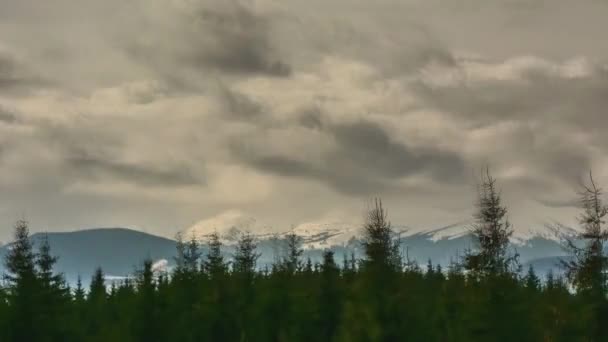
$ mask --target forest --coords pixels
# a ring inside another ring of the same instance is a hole
[[[605,243],[608,233],[604,228],[608,207],[602,202],[602,192],[591,177],[580,193],[580,221],[582,232],[578,239],[564,244],[573,257],[562,264],[564,276],[535,274],[534,269],[522,270],[515,253],[506,248],[513,231],[495,179],[487,171],[481,179],[474,225],[471,230],[477,245],[447,267],[406,259],[393,240],[387,211],[379,199],[371,203],[364,226],[364,257],[339,260],[328,249],[319,264],[303,259],[300,238],[293,233],[286,238],[287,248],[271,267],[258,267],[255,237],[247,234],[242,235],[233,257],[222,254],[222,244],[217,234],[210,237],[204,252],[200,241],[178,239],[174,268],[167,272],[154,271],[152,260],[144,260],[133,277],[119,282],[107,282],[102,269],[97,269],[87,289],[80,282],[71,288],[53,268],[56,261],[48,242],[35,246],[31,243],[27,221],[17,221],[11,249],[4,262],[7,270],[0,288],[0,341],[54,341],[286,341],[608,341],[608,314]]]

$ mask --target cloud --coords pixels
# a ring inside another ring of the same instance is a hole
[[[73,177],[81,177],[90,178],[94,180],[99,179],[119,182],[124,181],[131,183],[155,187],[174,187],[199,185],[205,182],[196,176],[185,166],[171,166],[171,168],[135,163],[130,164],[118,161],[114,161],[107,157],[96,157],[89,155],[76,155],[68,157],[66,166]]]
[[[258,75],[267,75],[277,77],[285,77],[290,75],[291,67],[274,45],[271,34],[273,20],[269,15],[256,10],[252,5],[236,0],[226,1],[207,0],[180,3],[156,2],[151,7],[147,2],[141,3],[143,16],[140,20],[141,26],[149,28],[133,36],[120,37],[121,44],[129,56],[171,85],[173,91],[184,90],[189,91],[200,90],[203,85],[214,78],[226,76],[236,77]]]
[[[431,148],[412,148],[396,141],[378,124],[368,121],[357,121],[348,123],[333,123],[321,127],[321,133],[334,142],[324,150],[320,150],[315,159],[307,159],[302,156],[313,155],[310,150],[305,153],[294,150],[282,155],[269,153],[264,150],[238,143],[233,145],[235,156],[244,162],[262,171],[290,177],[302,177],[324,182],[342,193],[361,195],[376,193],[399,187],[397,181],[404,177],[420,174],[426,175],[439,181],[456,181],[463,178],[464,162],[456,154]]]
[[[232,1],[222,1],[221,5],[215,2],[199,10],[198,21],[201,30],[208,34],[209,40],[202,43],[200,50],[193,54],[192,63],[202,62],[207,63],[224,71],[240,73],[264,73],[279,76],[290,75],[290,66],[273,56],[273,52],[268,37],[268,19],[261,15],[254,12],[240,2]]]
[[[529,224],[536,216],[560,218],[570,215],[567,200],[587,170],[593,168],[599,183],[608,181],[608,137],[605,133],[608,80],[608,50],[602,41],[608,7],[594,0],[529,2],[518,0],[445,2],[412,0],[252,1],[189,0],[81,1],[59,0],[43,5],[33,0],[0,3],[0,136],[1,158],[0,187],[9,201],[0,205],[6,223],[25,209],[52,230],[83,225],[149,225],[152,231],[173,235],[174,231],[201,218],[234,207],[269,222],[289,223],[313,221],[333,210],[346,217],[360,214],[365,198],[381,194],[392,209],[393,222],[430,225],[467,219],[474,200],[474,172],[488,164],[501,183],[515,223]]]
[[[579,208],[580,204],[578,199],[540,199],[539,202],[544,205],[548,207],[555,208]]]
[[[3,123],[7,125],[12,125],[18,122],[18,119],[16,113],[1,106],[0,107],[0,123]]]
[[[35,76],[24,63],[17,60],[16,57],[9,53],[0,49],[0,89],[4,94],[25,95],[35,90],[39,89],[47,83],[40,78]]]
[[[584,59],[573,59],[560,63],[536,57],[520,57],[503,61],[471,60],[463,59],[456,67],[429,71],[410,85],[422,106],[445,113],[467,130],[477,143],[494,143],[498,146],[488,145],[485,154],[495,160],[503,159],[507,163],[525,163],[530,172],[540,172],[547,177],[559,177],[570,185],[580,181],[581,175],[592,167],[592,160],[597,159],[596,149],[608,148],[608,142],[598,128],[607,123],[605,113],[606,99],[605,95],[608,88],[608,72],[603,64],[596,64]]]
[[[248,121],[257,120],[263,120],[265,117],[263,113],[264,109],[262,104],[237,91],[232,90],[224,86],[220,86],[219,89],[218,101],[222,104],[223,114],[226,115],[225,119],[231,119]]]

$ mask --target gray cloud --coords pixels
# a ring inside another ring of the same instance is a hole
[[[254,120],[263,120],[268,119],[268,115],[264,115],[264,109],[262,105],[243,94],[228,88],[224,86],[220,86],[219,93],[219,101],[223,106],[224,112],[220,114],[224,114],[228,117],[224,117],[224,119],[232,119],[249,121]]]
[[[344,212],[345,217],[360,215],[360,198],[380,194],[390,197],[387,205],[406,209],[395,211],[394,223],[434,225],[436,214],[453,223],[468,217],[462,198],[472,198],[470,171],[489,164],[503,186],[514,220],[527,224],[538,216],[561,219],[570,208],[568,198],[588,169],[594,168],[599,182],[606,182],[607,153],[608,49],[603,43],[608,6],[596,0],[567,1],[471,0],[449,3],[436,0],[228,1],[212,0],[58,1],[43,5],[34,0],[0,3],[0,145],[2,149],[0,188],[12,201],[0,204],[5,223],[25,208],[50,229],[109,223],[150,225],[157,232],[172,236],[177,228],[230,208],[248,210],[260,219],[285,224],[325,217],[328,211]]]
[[[360,121],[349,123],[334,123],[322,126],[318,112],[304,112],[304,127],[322,128],[322,132],[335,141],[335,146],[322,152],[319,160],[297,159],[304,151],[293,151],[293,156],[277,155],[269,155],[264,150],[249,146],[245,143],[236,143],[232,145],[236,156],[243,161],[263,171],[284,176],[309,178],[325,183],[346,194],[366,195],[388,191],[395,191],[400,187],[397,182],[403,177],[419,174],[426,174],[442,182],[454,182],[463,179],[464,161],[456,154],[431,148],[412,148],[397,142],[382,128],[374,122]],[[311,142],[310,150],[317,149],[315,143]],[[310,115],[314,119],[311,124]]]
[[[432,147],[414,149],[394,141],[384,129],[371,122],[360,121],[355,123],[334,125],[330,128],[331,134],[336,140],[340,148],[334,157],[342,160],[346,163],[364,165],[386,177],[398,177],[420,172],[427,173],[444,181],[462,179],[463,161],[455,154],[438,150]]]
[[[433,86],[420,82],[413,84],[412,88],[425,104],[446,112],[451,112],[463,119],[472,119],[473,124],[485,125],[500,121],[517,120],[526,121],[559,119],[572,124],[597,124],[597,120],[605,120],[604,107],[608,92],[608,69],[591,64],[588,74],[575,77],[564,76],[546,66],[533,66],[521,71],[521,77],[513,80],[492,79],[477,81],[467,79],[465,67],[455,66],[455,73],[463,76],[459,82],[446,86]],[[554,68],[563,67],[555,62]],[[558,101],[559,97],[568,101]]]
[[[40,88],[47,83],[40,78],[33,75],[23,63],[18,61],[11,55],[0,50],[0,91],[10,94],[17,95],[25,95]]]
[[[201,84],[219,76],[247,76],[264,75],[280,77],[288,76],[291,72],[291,67],[275,48],[271,39],[272,20],[267,15],[254,11],[253,7],[244,2],[235,0],[227,1],[206,0],[189,3],[187,9],[181,11],[168,7],[166,16],[157,13],[151,18],[145,18],[141,21],[150,27],[151,32],[131,37],[122,37],[126,51],[138,62],[149,67],[151,71],[159,75],[168,83],[174,91],[181,89],[189,91],[201,90]],[[175,16],[169,24],[165,22],[168,16]],[[153,26],[165,28],[160,32]]]
[[[322,112],[320,108],[313,106],[305,108],[299,112],[297,120],[298,120],[298,124],[302,125],[304,127],[311,129],[319,129],[323,128],[324,124],[324,120]]]
[[[186,166],[171,166],[171,170],[164,166],[160,166],[129,163],[114,161],[106,156],[104,157],[97,157],[90,155],[83,154],[68,157],[66,161],[68,170],[75,177],[81,177],[90,178],[94,180],[117,181],[123,181],[148,186],[176,187],[185,186],[199,185],[204,182],[198,177]]]
[[[548,207],[555,208],[579,208],[580,206],[580,201],[577,199],[539,199],[538,201],[542,204]]]
[[[10,110],[5,108],[0,105],[0,122],[6,124],[11,125],[17,123],[18,123],[18,118],[16,113]]]
[[[502,127],[511,127],[508,136],[495,135],[497,145],[495,159],[501,159],[525,161],[530,170],[536,169],[547,177],[558,177],[571,185],[576,184],[586,172],[593,167],[594,149],[608,149],[608,140],[601,132],[608,121],[605,111],[608,101],[608,73],[605,68],[594,64],[582,64],[581,75],[568,75],[567,64],[545,61],[541,64],[528,66],[512,79],[502,79],[497,75],[510,67],[503,67],[512,63],[515,70],[519,67],[512,61],[504,61],[502,70],[495,70],[495,78],[476,80],[466,76],[470,72],[464,64],[454,68],[456,75],[463,76],[457,82],[446,85],[432,85],[422,81],[413,82],[411,88],[426,107],[447,113],[468,130],[498,130]],[[586,142],[580,143],[583,136]]]
[[[268,19],[251,11],[251,9],[236,1],[231,1],[228,6],[211,7],[201,8],[198,14],[198,21],[201,31],[208,33],[211,37],[210,41],[204,43],[210,44],[212,48],[207,49],[208,46],[202,46],[196,53],[191,56],[189,62],[195,65],[201,62],[210,64],[224,71],[242,73],[265,73],[278,76],[287,76],[290,72],[290,66],[273,56],[273,52],[268,36]]]

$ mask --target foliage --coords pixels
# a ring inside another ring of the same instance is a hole
[[[589,243],[573,252],[577,258],[567,266],[569,279],[578,291],[572,292],[564,280],[551,274],[542,282],[531,267],[525,276],[519,275],[505,246],[511,231],[494,179],[487,174],[481,192],[476,231],[480,248],[476,253],[470,252],[462,263],[456,260],[445,270],[429,261],[424,271],[413,260],[403,260],[394,242],[394,234],[381,201],[377,199],[369,211],[365,227],[364,259],[345,256],[339,267],[331,251],[326,251],[320,264],[302,260],[301,239],[293,233],[288,236],[284,255],[270,268],[258,269],[255,240],[248,234],[242,235],[230,260],[222,252],[222,242],[217,234],[210,235],[205,254],[199,241],[193,238],[188,242],[178,239],[175,267],[170,274],[156,271],[151,260],[145,260],[132,279],[109,282],[99,267],[86,291],[80,281],[72,292],[66,285],[62,276],[52,271],[56,260],[48,243],[43,241],[37,250],[30,240],[27,222],[19,221],[15,226],[14,241],[5,260],[7,272],[0,290],[0,341],[67,341],[249,341],[566,341],[607,341],[605,324],[608,314],[605,292],[603,243],[605,238],[603,217],[608,213],[600,200],[600,190],[592,183],[583,196],[584,213],[581,220]]]

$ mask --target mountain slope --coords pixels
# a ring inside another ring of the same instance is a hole
[[[330,248],[336,250],[338,258],[342,252],[350,254],[352,252],[359,253],[363,232],[361,224],[345,222],[314,222],[304,223],[285,231],[273,231],[267,228],[256,226],[256,220],[236,211],[230,211],[210,220],[202,221],[185,231],[185,236],[194,236],[204,241],[212,233],[218,233],[226,246],[234,245],[240,235],[247,231],[251,231],[258,241],[262,242],[261,247],[267,246],[269,241],[273,239],[280,240],[287,234],[293,232],[302,238],[303,247],[309,255],[319,255],[319,250]],[[425,229],[396,225],[392,225],[395,232],[395,239],[400,241],[403,253],[416,260],[424,262],[430,258],[435,262],[445,264],[463,255],[466,250],[475,248],[471,234],[472,222],[462,222],[438,228]],[[543,225],[538,227],[515,230],[510,240],[512,251],[518,253],[522,262],[543,257],[564,255],[563,245],[565,240],[572,238],[578,233],[575,229],[558,225],[551,226]],[[276,252],[282,247],[274,247],[272,254]],[[267,249],[261,253],[271,253]],[[246,223],[245,228],[240,224]]]
[[[175,241],[141,232],[122,228],[105,228],[84,230],[65,233],[47,233],[53,254],[59,256],[56,270],[64,273],[70,283],[74,283],[79,274],[86,284],[96,267],[101,266],[107,275],[117,277],[130,276],[146,257],[165,267],[172,267],[175,253]],[[224,226],[217,224],[212,229],[199,225],[193,230],[184,231],[184,238],[189,238],[187,234],[195,235],[204,243],[210,233],[217,232],[225,244],[223,251],[229,259],[234,252],[234,246],[245,229],[236,225],[246,221],[255,234],[261,256],[258,263],[260,267],[271,264],[284,255],[285,247],[283,239],[287,233],[293,232],[302,237],[305,258],[309,257],[314,261],[320,261],[323,250],[332,249],[335,253],[337,262],[341,263],[343,257],[349,257],[353,252],[357,258],[362,256],[362,231],[360,225],[342,222],[326,223],[308,223],[299,225],[288,231],[276,232],[269,229],[255,227],[252,220],[242,220],[236,215],[228,218],[229,224]],[[422,264],[426,263],[428,259],[445,266],[463,256],[466,250],[475,248],[468,224],[456,224],[434,229],[419,229],[403,226],[394,226],[395,240],[399,242],[403,256]],[[531,263],[540,267],[542,272],[554,264],[553,261],[565,256],[562,240],[573,235],[575,231],[568,228],[559,227],[538,229],[517,233],[511,241],[511,251],[518,253],[523,264]],[[2,259],[10,247],[10,244],[0,247],[0,255]],[[43,234],[33,234],[32,238],[37,245]]]
[[[136,267],[146,258],[150,258],[155,261],[165,259],[170,261],[175,253],[175,241],[142,232],[121,228],[100,228],[68,232],[41,234],[33,234],[31,238],[36,247],[45,234],[48,238],[53,254],[59,257],[56,267],[57,271],[65,273],[67,280],[73,283],[79,274],[84,282],[87,282],[95,268],[101,266],[108,276],[123,276],[132,274]],[[10,247],[10,243],[0,248],[0,258],[4,259],[4,256]]]

